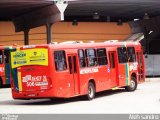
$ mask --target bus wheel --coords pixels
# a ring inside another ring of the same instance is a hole
[[[125,87],[126,91],[131,92],[136,90],[137,86],[137,81],[135,77],[131,77],[130,85]]]
[[[90,100],[94,99],[95,95],[95,85],[91,82],[89,82],[88,87],[88,92],[87,96],[88,100]]]
[[[0,80],[0,87],[4,86],[3,85],[1,77]]]

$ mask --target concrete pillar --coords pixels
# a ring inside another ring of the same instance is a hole
[[[46,26],[46,30],[47,40],[47,44],[50,44],[52,41],[52,24],[48,24],[47,22]]]
[[[24,45],[29,45],[29,29],[25,30],[24,31]]]

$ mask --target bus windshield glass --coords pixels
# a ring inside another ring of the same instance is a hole
[[[11,53],[11,66],[12,68],[16,68],[21,66],[30,65],[41,65],[48,66],[48,49],[42,48],[36,48],[32,49],[28,49],[22,50],[17,49],[16,51],[12,52]]]

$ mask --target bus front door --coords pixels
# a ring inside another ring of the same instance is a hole
[[[144,73],[144,68],[143,57],[143,53],[141,52],[136,52],[137,56],[138,68],[138,78],[139,82],[143,82],[145,78]]]
[[[111,87],[115,87],[118,86],[117,79],[117,75],[116,65],[116,61],[115,57],[116,59],[115,55],[116,57],[116,52],[112,51],[109,51],[109,55],[110,69],[110,75]]]
[[[72,96],[77,95],[79,94],[78,87],[78,81],[77,66],[77,58],[75,54],[71,55],[68,55],[68,59],[69,69],[70,77],[69,81],[69,85],[71,89],[71,95],[74,95]]]

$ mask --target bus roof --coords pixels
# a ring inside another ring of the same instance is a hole
[[[101,42],[99,43],[75,43],[59,44],[47,44],[33,45],[21,46],[20,48],[24,49],[31,48],[38,48],[42,47],[47,48],[49,47],[55,49],[70,49],[74,48],[72,49],[77,48],[91,48],[96,46],[97,47],[109,47],[120,46],[125,45],[129,46],[134,45],[134,46],[138,46],[141,44],[138,42],[104,42],[106,43]]]

